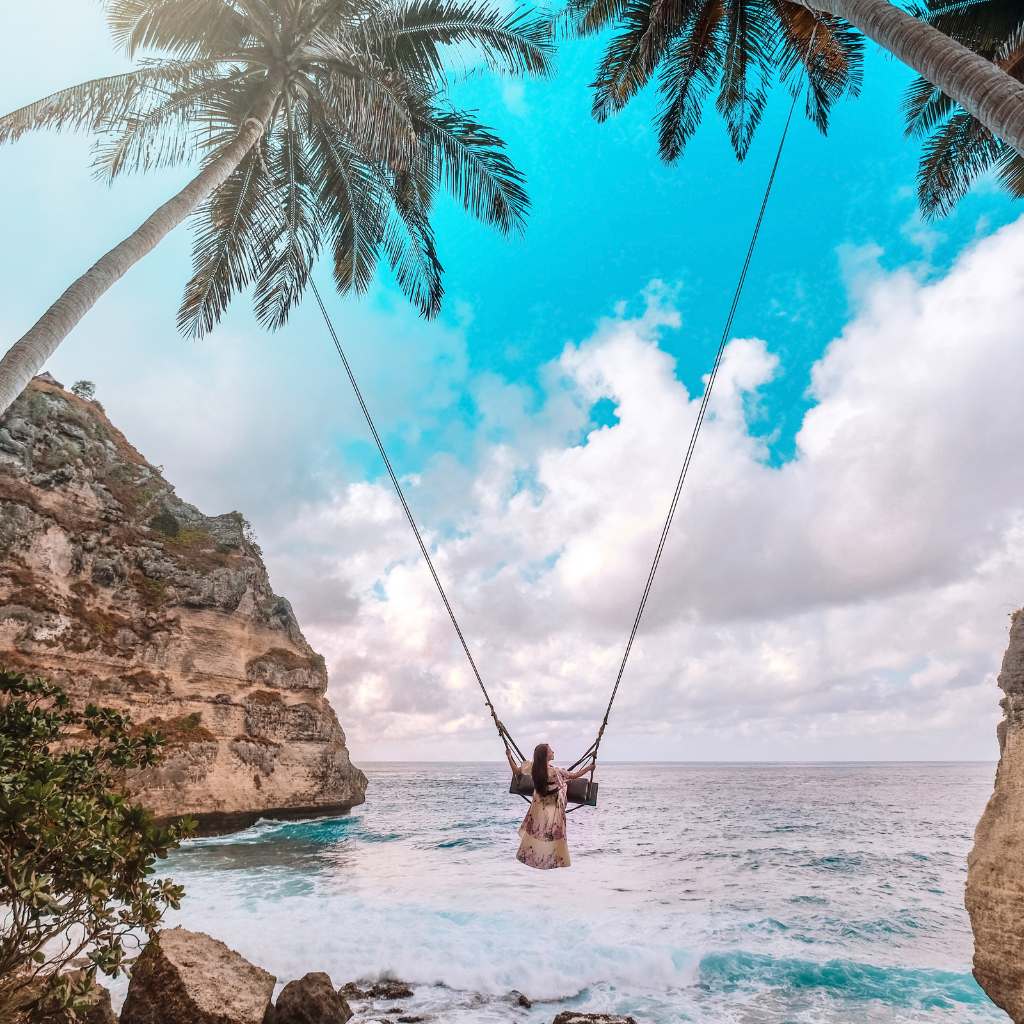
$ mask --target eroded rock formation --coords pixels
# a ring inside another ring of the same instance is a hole
[[[1001,703],[1005,715],[998,728],[1000,755],[994,792],[977,827],[974,846],[969,858],[966,903],[975,937],[974,975],[993,1001],[1010,1015],[1016,1024],[1024,1024],[1024,610],[1017,611],[1012,617],[1009,643],[997,682],[1005,695]]]
[[[0,421],[0,660],[12,667],[51,677],[67,687],[76,701],[103,703],[129,711],[136,723],[157,726],[170,740],[165,764],[135,782],[140,799],[159,815],[198,814],[207,829],[242,825],[262,814],[302,814],[342,811],[363,801],[366,779],[350,762],[341,726],[325,697],[327,677],[324,661],[306,643],[288,601],[273,593],[260,553],[240,513],[208,517],[176,496],[172,487],[114,428],[97,403],[74,396],[51,379],[37,378]]]
[[[133,969],[127,997],[120,1018],[121,1024],[265,1024],[277,978],[248,961],[223,943],[203,933],[176,928],[163,931],[149,942]]]

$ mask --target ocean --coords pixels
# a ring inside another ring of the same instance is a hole
[[[569,816],[573,868],[542,873],[516,863],[517,827],[527,804],[507,793],[507,772],[494,765],[380,763],[364,766],[370,781],[366,804],[347,817],[290,823],[264,821],[232,836],[191,840],[172,856],[166,871],[187,887],[186,901],[170,922],[211,933],[285,981],[311,971],[326,971],[336,983],[391,974],[416,985],[415,997],[401,1002],[406,1016],[433,1016],[446,1024],[547,1023],[563,1008],[628,1013],[649,1024],[879,1024],[1006,1021],[970,975],[972,942],[962,895],[973,829],[991,789],[994,765],[977,763],[821,764],[603,764],[600,807]],[[515,989],[535,1002],[531,1009],[516,1007],[507,995]]]

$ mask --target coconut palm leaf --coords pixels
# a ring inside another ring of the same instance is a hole
[[[392,202],[382,241],[382,247],[397,282],[409,301],[426,317],[435,317],[440,310],[443,292],[442,279],[443,268],[438,256],[428,210],[423,207],[415,189],[407,188],[401,192],[393,186],[388,189]]]
[[[394,62],[412,72],[417,72],[440,84],[444,83],[452,48],[466,48],[481,55],[492,71],[515,75],[545,75],[551,71],[550,57],[551,21],[521,7],[509,12],[478,0],[408,0],[402,6],[388,8],[368,20],[360,32],[370,47],[390,54]]]
[[[146,108],[140,103],[123,115],[120,133],[97,144],[94,151],[94,169],[99,179],[109,182],[122,174],[182,165],[200,148],[198,137],[202,132],[201,121],[205,107],[216,92],[218,80],[225,91],[242,82],[247,72],[236,71],[219,78],[212,75],[191,86],[178,89],[158,102],[153,102]]]
[[[742,160],[747,152],[766,105],[774,50],[771,10],[766,3],[729,0],[726,7],[725,26],[725,50],[723,56],[720,89],[716,106],[726,123],[732,144],[738,158]]]
[[[417,135],[422,138],[430,153],[431,162],[437,167],[448,190],[473,216],[507,233],[524,230],[529,201],[524,185],[524,178],[507,156],[503,141],[467,112],[431,110],[427,115],[417,116],[415,123]]]
[[[311,132],[314,147],[312,157],[313,185],[324,231],[333,253],[335,282],[339,292],[364,292],[372,282],[379,255],[381,240],[386,222],[388,198],[377,176],[359,157],[336,126],[325,119],[317,119]]]
[[[113,39],[130,57],[146,50],[160,50],[183,57],[217,56],[237,49],[256,37],[252,24],[233,6],[223,0],[104,0],[108,23]]]
[[[954,112],[956,105],[953,100],[923,77],[919,77],[908,89],[904,97],[903,106],[905,121],[905,135],[920,137],[930,133]]]
[[[663,160],[674,161],[681,156],[686,144],[700,124],[704,102],[713,88],[720,69],[725,49],[726,10],[723,0],[707,0],[693,21],[673,43],[661,66],[659,85],[663,98],[663,105],[659,117],[659,150]]]
[[[326,72],[309,85],[315,92],[317,107],[325,117],[339,125],[346,134],[358,137],[359,148],[373,158],[395,168],[408,167],[420,142],[415,131],[412,106],[414,100],[406,86],[379,66],[368,61],[342,62],[332,58],[326,62]]]
[[[918,174],[918,198],[922,212],[926,217],[945,216],[970,189],[977,179],[994,167],[1001,156],[1002,144],[991,132],[965,111],[957,111],[926,141]]]
[[[197,213],[193,249],[193,275],[187,284],[177,318],[178,329],[188,336],[199,337],[211,330],[219,321],[235,293],[248,287],[259,273],[267,246],[268,227],[274,214],[270,201],[273,183],[268,173],[265,146],[250,152],[238,168]]]
[[[904,98],[905,132],[924,139],[917,180],[917,196],[923,216],[934,219],[948,214],[979,179],[992,172],[1010,195],[1020,199],[1024,193],[1024,158],[943,92],[921,78],[910,85]],[[958,4],[930,0],[917,8],[915,13],[983,54],[1017,80],[1024,81],[1024,12],[1016,0],[964,0]]]
[[[620,110],[656,76],[661,99],[657,120],[660,153],[668,162],[679,158],[701,122],[704,106],[717,87],[716,106],[725,123],[737,158],[744,159],[762,117],[774,76],[785,79],[800,67],[809,79],[807,115],[823,132],[827,129],[829,110],[843,94],[858,92],[862,71],[862,39],[844,21],[808,8],[796,0],[570,0],[566,15],[574,31],[585,36],[614,25],[617,30],[604,49],[593,84],[593,114],[600,121]]]
[[[592,84],[594,92],[592,111],[596,120],[604,120],[621,109],[648,84],[663,54],[652,45],[651,41],[654,13],[652,4],[646,0],[631,0],[620,15],[621,31],[610,40],[599,64],[596,76]]]
[[[788,0],[772,0],[781,30],[779,64],[782,76],[786,78],[799,68],[805,73],[808,85],[805,113],[823,134],[827,132],[829,112],[834,104],[845,95],[857,96],[862,83],[863,65],[863,38],[844,21],[803,7]]]
[[[185,62],[169,61],[154,62],[131,72],[90,80],[69,88],[62,89],[0,117],[0,144],[16,141],[28,132],[47,129],[63,131],[82,130],[95,133],[110,125],[117,125],[140,100],[184,88],[206,80],[215,73],[216,65],[207,60]]]
[[[960,41],[978,52],[993,51],[1024,21],[1024,13],[1018,0],[927,0],[912,7],[911,12],[917,17],[927,21],[940,31]]]
[[[268,328],[277,329],[285,324],[294,305],[300,301],[320,249],[320,234],[316,227],[318,219],[309,158],[305,150],[309,133],[302,131],[294,104],[290,97],[286,101],[282,121],[271,142],[270,170],[274,184],[269,203],[276,215],[275,229],[265,244],[261,258],[262,270],[255,287],[254,310],[259,321]]]

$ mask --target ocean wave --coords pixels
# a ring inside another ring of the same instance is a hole
[[[855,1001],[878,1000],[892,1006],[928,1009],[949,1009],[956,1005],[983,1005],[989,1001],[971,974],[937,970],[885,967],[844,960],[819,962],[738,951],[707,954],[701,958],[698,969],[699,985],[710,990],[728,992],[740,989],[779,988],[796,991],[814,989],[823,991],[841,999]]]

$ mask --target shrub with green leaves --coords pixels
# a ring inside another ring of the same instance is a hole
[[[74,1007],[99,973],[115,977],[131,962],[144,937],[156,931],[167,908],[178,908],[184,890],[169,879],[152,879],[156,863],[194,829],[194,822],[182,821],[168,827],[159,827],[147,811],[130,803],[123,790],[128,774],[158,764],[162,739],[156,733],[133,731],[129,717],[112,709],[89,706],[81,714],[73,709],[66,693],[55,683],[0,669],[0,1022],[34,1018],[44,1007]],[[83,958],[89,965],[72,980],[65,971]]]

